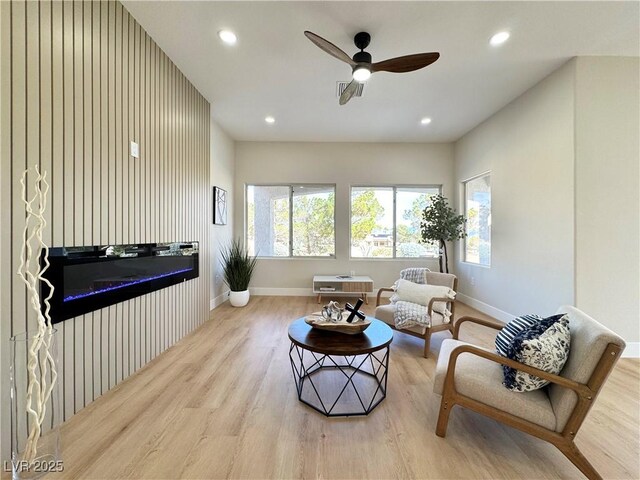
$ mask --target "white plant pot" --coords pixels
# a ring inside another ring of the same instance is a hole
[[[229,299],[232,306],[237,307],[242,307],[246,306],[250,298],[250,293],[248,289],[243,291],[230,291]]]

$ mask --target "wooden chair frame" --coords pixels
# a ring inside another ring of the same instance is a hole
[[[433,305],[436,301],[448,302],[451,315],[451,322],[426,328],[425,333],[422,334],[408,330],[396,328],[394,325],[388,325],[394,330],[419,338],[424,339],[423,358],[429,358],[431,334],[435,332],[444,331],[450,331],[453,336],[454,330],[453,322],[455,311],[455,301],[445,297],[439,297],[431,299],[428,305],[428,313],[431,318]],[[380,306],[382,292],[395,292],[393,288],[384,287],[379,289],[376,298],[376,307]],[[457,285],[458,281],[456,277],[454,280],[453,290],[457,292]]]
[[[445,437],[450,413],[454,405],[460,405],[551,443],[557,448],[589,479],[598,479],[602,478],[580,451],[574,441],[579,430],[605,381],[611,372],[621,352],[621,348],[609,342],[588,382],[584,384],[553,374],[538,369],[471,345],[464,345],[455,348],[450,355],[437,424],[436,435]],[[519,370],[547,380],[562,387],[574,390],[579,400],[562,432],[553,431],[456,392],[454,379],[457,359],[462,353],[469,353]],[[466,322],[474,323],[501,330],[503,324],[467,316],[461,318],[456,322],[453,333],[454,339],[458,339],[461,325]]]

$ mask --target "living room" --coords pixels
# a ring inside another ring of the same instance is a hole
[[[32,479],[43,473],[62,478],[394,478],[638,478],[640,474],[640,79],[640,10],[638,2],[10,2],[0,2],[1,242],[0,296],[2,457],[5,475]],[[462,342],[483,347],[479,355],[500,353],[495,330],[526,314],[553,318],[553,327],[571,332],[563,367],[545,375],[581,397],[563,422],[552,385],[525,392],[507,390],[500,361],[459,354],[457,378],[448,362]],[[398,302],[404,287],[423,292],[431,286],[447,292],[440,321],[428,301],[420,305],[427,322],[404,328],[382,314]],[[256,265],[248,280],[247,305],[232,307],[225,258],[234,239]],[[443,196],[460,236],[443,244],[431,240],[421,214]],[[303,320],[323,311],[331,318],[331,300],[354,322],[317,319],[331,328],[368,328],[353,336],[311,328]],[[472,368],[487,363],[499,374],[496,383],[477,387],[501,399],[500,408],[464,389],[482,375]],[[123,284],[120,270],[105,271],[106,265],[128,265],[137,276],[143,267],[154,274]],[[53,346],[42,342],[43,353],[30,353],[31,339],[55,330]],[[571,369],[588,361],[569,357],[595,352],[593,371],[577,374]],[[311,342],[312,335],[347,347],[341,355]],[[384,63],[384,59],[412,54],[417,64]],[[48,248],[51,270],[43,272],[39,250]],[[379,345],[356,351],[356,342],[378,338]],[[46,384],[34,405],[25,391]],[[374,383],[339,383],[360,373]],[[55,284],[47,312],[45,278]],[[372,77],[365,81],[351,80],[362,66]],[[89,291],[74,285],[95,274]],[[409,278],[417,269],[426,269],[423,282]],[[373,385],[370,402],[359,399]],[[353,57],[359,50],[374,58]]]

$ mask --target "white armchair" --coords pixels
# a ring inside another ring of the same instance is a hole
[[[551,443],[555,446],[589,479],[602,478],[576,446],[574,440],[601,388],[625,347],[625,343],[622,338],[576,308],[567,306],[558,309],[558,313],[568,313],[571,342],[568,360],[558,376],[501,356],[490,350],[472,345],[458,340],[461,325],[467,322],[475,323],[497,329],[503,328],[504,324],[463,316],[455,325],[453,340],[445,340],[442,345],[437,363],[434,384],[434,392],[442,396],[436,434],[441,437],[445,436],[450,413],[455,404],[463,406]],[[510,391],[502,385],[503,375],[502,364],[552,382],[548,386],[538,390],[523,392]]]
[[[423,355],[426,359],[429,355],[431,334],[435,332],[448,330],[453,334],[453,322],[455,310],[455,302],[447,298],[433,298],[428,305],[428,312],[431,323],[430,327],[417,325],[412,327],[399,329],[395,327],[395,306],[392,304],[381,305],[381,296],[383,292],[394,292],[393,288],[381,288],[378,292],[376,300],[376,308],[374,317],[386,323],[393,329],[425,340]],[[426,283],[430,285],[445,286],[455,291],[457,288],[457,277],[453,274],[433,272],[426,268],[422,269],[406,269],[401,272],[401,278],[405,278],[404,273],[410,270],[414,272],[423,269],[424,281],[417,283]],[[451,312],[450,321],[441,314],[433,310],[433,304],[437,301],[447,302],[447,309]]]

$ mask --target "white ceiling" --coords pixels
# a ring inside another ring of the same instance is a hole
[[[210,103],[214,119],[236,140],[303,141],[449,142],[457,139],[575,55],[608,55],[639,56],[640,2],[199,2],[123,1],[125,6]],[[309,29],[353,55],[357,50],[351,38],[362,29],[373,36],[368,50],[374,61],[414,53],[437,51],[442,55],[434,65],[412,73],[398,74],[378,72],[367,83],[363,98],[354,98],[346,106],[339,106],[336,96],[336,80],[350,80],[350,67],[316,48],[302,33]],[[512,39],[496,49],[487,43],[491,35],[501,30],[510,30]],[[216,33],[222,28],[234,30],[239,42],[233,47],[222,44]],[[277,123],[268,126],[264,121],[265,115],[274,115]],[[434,119],[429,126],[419,124],[424,115]]]

